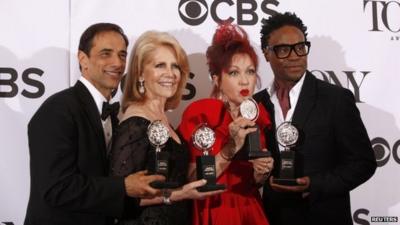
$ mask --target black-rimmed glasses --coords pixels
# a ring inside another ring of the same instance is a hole
[[[295,44],[290,45],[288,44],[284,44],[272,46],[268,46],[267,45],[266,50],[273,50],[277,58],[282,59],[289,57],[293,49],[296,54],[296,55],[300,57],[303,56],[308,55],[311,44],[309,41],[305,41],[303,42],[299,42]]]

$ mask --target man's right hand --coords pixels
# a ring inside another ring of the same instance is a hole
[[[146,175],[148,171],[141,171],[128,175],[125,179],[125,189],[128,196],[138,198],[153,198],[157,196],[161,196],[161,190],[153,188],[149,185],[151,182],[156,181],[164,181],[165,177],[161,175]]]
[[[269,180],[269,183],[271,187],[274,191],[281,192],[299,192],[308,193],[308,190],[310,186],[310,178],[307,176],[295,179],[298,185],[290,186],[286,185],[282,185],[274,183],[273,178],[275,177],[271,176]]]

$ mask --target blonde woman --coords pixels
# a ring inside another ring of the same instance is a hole
[[[198,193],[196,188],[205,184],[206,180],[200,180],[184,185],[187,180],[188,152],[183,142],[171,126],[165,113],[166,110],[173,109],[179,105],[183,89],[185,86],[189,71],[187,55],[175,38],[166,32],[148,31],[140,36],[132,50],[127,77],[125,83],[122,104],[122,118],[116,134],[111,154],[111,175],[118,176],[125,176],[133,172],[147,169],[154,159],[155,149],[149,142],[147,134],[147,128],[151,122],[159,120],[169,129],[170,137],[162,150],[169,153],[170,160],[168,181],[176,182],[182,185],[181,189],[163,190],[164,196],[148,199],[138,199],[140,206],[135,215],[125,215],[118,223],[123,224],[129,224],[186,225],[190,223],[188,202],[183,200],[200,198],[221,192]]]

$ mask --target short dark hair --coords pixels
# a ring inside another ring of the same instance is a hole
[[[89,56],[90,51],[93,46],[92,47],[94,37],[98,34],[103,32],[112,31],[119,33],[123,38],[125,42],[126,46],[128,46],[129,42],[127,37],[121,27],[115,24],[111,23],[97,23],[92,25],[85,30],[81,36],[79,44],[78,50],[82,51],[87,55]]]
[[[263,51],[268,45],[268,41],[272,32],[282,27],[287,25],[296,27],[297,28],[303,32],[306,42],[307,40],[307,28],[303,23],[303,21],[294,13],[287,12],[283,13],[277,13],[273,15],[267,19],[263,19],[261,23],[262,23],[261,32],[261,47]]]

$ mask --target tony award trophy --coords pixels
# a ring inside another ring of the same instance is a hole
[[[267,157],[271,156],[269,151],[262,151],[260,141],[260,131],[259,126],[255,125],[252,127],[257,129],[257,130],[251,133],[247,134],[244,145],[247,150],[248,156],[248,158],[256,158]],[[241,116],[249,120],[255,121],[258,117],[259,113],[259,109],[257,104],[254,99],[250,98],[245,100],[240,104],[240,112]]]
[[[209,155],[208,152],[212,147],[215,141],[215,132],[204,124],[201,124],[195,131],[192,136],[193,145],[198,149],[202,151],[204,155],[196,157],[196,165],[197,179],[205,179],[208,181],[205,185],[198,188],[197,187],[198,191],[203,192],[217,190],[221,190],[225,189],[225,185],[219,184],[216,183],[216,171],[215,160],[214,156]]]
[[[281,160],[281,164],[279,173],[279,177],[274,178],[274,182],[278,184],[285,185],[297,185],[295,174],[295,152],[289,149],[295,145],[299,137],[299,133],[296,127],[291,124],[291,122],[284,122],[277,128],[276,135],[277,140],[280,145],[284,147],[284,150],[280,152]]]
[[[166,178],[165,181],[155,181],[150,184],[152,187],[160,189],[167,189],[180,187],[179,186],[178,182],[171,182],[168,180],[169,168],[169,153],[165,151],[162,151],[162,148],[168,140],[170,136],[168,128],[159,120],[154,120],[148,127],[147,132],[148,138],[151,144],[156,147],[155,154],[155,159],[150,159],[150,164],[150,168],[148,169],[151,174],[158,174],[162,175]]]

